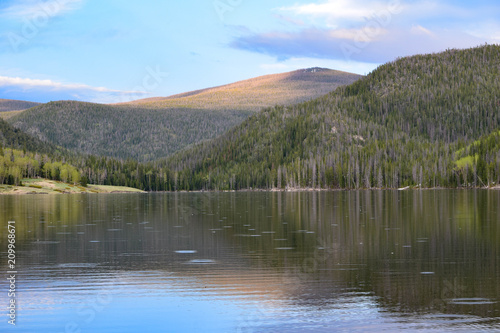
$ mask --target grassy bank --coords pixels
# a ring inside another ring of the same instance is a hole
[[[134,188],[117,186],[95,185],[89,185],[86,187],[51,180],[36,178],[38,179],[23,179],[22,182],[23,186],[0,185],[0,194],[53,194],[76,193],[143,193],[145,192]]]

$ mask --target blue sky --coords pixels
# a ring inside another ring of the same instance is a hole
[[[0,98],[18,99],[42,102],[66,99],[111,103],[155,96],[164,96],[229,83],[262,75],[318,66],[363,74],[367,74],[381,64],[403,56],[500,42],[500,4],[496,1],[395,0],[383,1],[348,0],[208,0],[172,1],[146,0],[138,1],[120,0],[0,0]]]

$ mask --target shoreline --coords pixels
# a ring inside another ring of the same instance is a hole
[[[419,188],[421,187],[407,188],[361,188],[357,189],[349,188],[341,189],[343,188],[333,188],[329,189],[321,188],[304,188],[282,189],[272,188],[274,189],[251,189],[229,190],[196,190],[188,191],[184,190],[178,191],[147,191],[144,193],[227,193],[250,192],[285,192],[289,193],[300,192],[329,192],[352,191],[410,191],[423,190],[421,191],[430,190],[500,190],[500,184],[492,187],[454,187],[431,187]]]
[[[103,193],[148,193],[138,189],[128,187],[101,185],[92,185],[90,184],[85,187],[77,185],[40,178],[34,178],[32,179],[22,179],[22,186],[8,185],[4,184],[0,185],[0,195],[47,195],[70,194],[80,194]]]
[[[40,178],[41,179],[22,179],[22,186],[6,185],[0,185],[0,195],[38,195],[43,194],[47,195],[62,194],[76,194],[107,193],[221,193],[244,192],[284,192],[288,193],[301,192],[325,192],[348,191],[404,191],[427,190],[470,190],[474,189],[493,190],[500,190],[500,185],[496,185],[491,187],[458,187],[454,188],[438,187],[422,187],[386,188],[362,188],[358,189],[326,188],[313,188],[309,187],[303,188],[287,188],[281,189],[277,188],[267,189],[258,189],[222,190],[164,191],[144,191],[134,188],[120,186],[98,185],[88,184],[87,187]]]

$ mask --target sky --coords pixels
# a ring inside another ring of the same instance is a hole
[[[500,43],[500,3],[496,0],[473,1],[455,0],[390,0],[386,1],[346,0],[201,0],[175,1],[144,0],[0,0],[0,98],[45,102],[57,100],[76,100],[101,103],[115,103],[150,97],[169,95],[226,84],[258,76],[312,67],[323,67],[366,75],[382,64],[404,56],[443,51],[450,48],[466,48],[486,44]]]

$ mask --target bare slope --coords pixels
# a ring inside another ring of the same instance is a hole
[[[224,109],[258,111],[265,107],[276,105],[291,105],[318,97],[327,94],[339,86],[349,84],[359,79],[360,75],[322,68],[309,68],[286,73],[267,75],[222,86],[199,90],[171,96],[144,99],[122,104],[154,108],[188,108],[220,110]]]

